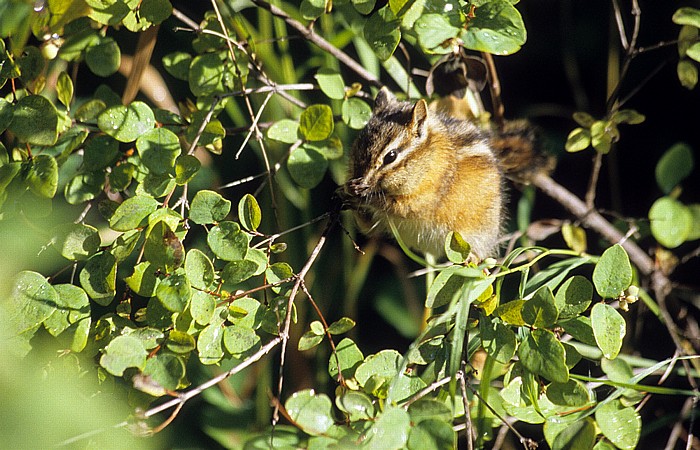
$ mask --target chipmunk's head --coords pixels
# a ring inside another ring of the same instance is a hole
[[[429,112],[425,100],[419,100],[416,104],[398,101],[386,88],[382,88],[377,95],[372,117],[365,128],[361,131],[352,148],[349,169],[349,180],[344,187],[347,194],[363,202],[379,206],[389,197],[405,193],[414,184],[415,172],[410,169],[410,155],[427,140]]]

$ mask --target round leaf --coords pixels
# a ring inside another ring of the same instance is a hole
[[[290,416],[299,427],[307,433],[313,435],[324,434],[335,422],[331,413],[332,404],[329,398],[324,394],[315,394],[313,390],[304,390],[293,394],[285,403],[285,407]]]
[[[176,158],[180,155],[181,149],[178,137],[171,131],[165,128],[155,128],[138,137],[136,141],[136,147],[143,163],[152,173],[159,174],[170,173],[175,165]]]
[[[179,52],[174,52],[166,55],[162,59],[164,68],[169,74],[178,79],[184,81],[188,81],[189,71],[189,67],[193,58],[189,53]]]
[[[513,358],[516,348],[516,337],[513,331],[498,320],[487,320],[487,318],[482,318],[479,323],[480,336],[484,350],[497,361],[506,365]]]
[[[121,63],[121,54],[120,49],[115,40],[109,37],[105,37],[100,40],[98,44],[87,47],[85,55],[85,61],[89,69],[95,74],[102,77],[106,77],[113,74],[118,70]]]
[[[559,319],[565,319],[574,317],[584,312],[589,306],[592,300],[593,288],[592,284],[584,277],[577,275],[566,280],[558,289],[555,298],[555,303],[559,313]]]
[[[302,146],[295,149],[290,155],[287,162],[287,167],[293,180],[301,187],[309,189],[318,185],[325,175],[328,165],[328,161],[323,155],[312,149]]]
[[[50,146],[56,143],[58,136],[58,113],[54,105],[49,100],[42,96],[38,95],[29,95],[20,99],[15,106],[12,121],[7,128],[14,133],[19,140],[32,144]]]
[[[508,1],[496,1],[488,2],[477,8],[475,16],[470,22],[462,37],[465,47],[472,50],[482,51],[498,55],[506,55],[511,54],[519,50],[526,40],[526,30],[520,14],[516,8]]]
[[[518,354],[522,363],[528,370],[545,378],[551,381],[564,383],[568,381],[569,377],[568,369],[565,363],[565,350],[562,344],[558,341],[553,333],[548,330],[542,330],[538,329],[531,332],[522,342],[518,350]]]
[[[596,343],[603,353],[606,358],[613,359],[617,356],[622,346],[623,339],[626,332],[626,328],[624,319],[615,309],[608,305],[603,303],[598,303],[592,308],[591,315],[591,324]]]
[[[136,101],[127,106],[119,105],[111,107],[101,113],[98,117],[98,126],[100,130],[113,137],[120,142],[132,142],[153,128],[155,124],[155,117],[152,110],[144,102]]]
[[[242,231],[237,223],[228,221],[224,221],[211,229],[207,237],[207,241],[209,246],[217,257],[226,261],[233,261],[245,259],[250,238],[247,234]]]
[[[54,231],[54,245],[64,258],[71,260],[82,260],[95,253],[99,248],[101,242],[99,234],[97,229],[91,226],[79,223],[75,224],[71,223],[57,227]]]
[[[152,382],[167,390],[172,391],[176,390],[185,374],[185,365],[177,356],[169,353],[161,352],[150,358],[145,363],[143,374],[149,376]]]
[[[368,432],[373,446],[387,450],[400,449],[405,448],[411,428],[410,423],[410,417],[407,411],[402,408],[390,406],[380,415]]]
[[[604,298],[617,298],[623,291],[629,287],[632,279],[632,270],[627,253],[618,243],[609,248],[605,251],[596,265],[592,276],[593,282],[599,295]]]
[[[117,268],[115,256],[108,252],[101,252],[92,256],[86,263],[80,273],[79,279],[82,287],[95,302],[103,306],[109,305],[113,299],[116,292],[116,274]]]
[[[190,313],[193,319],[200,325],[208,325],[213,318],[216,307],[216,302],[213,296],[205,292],[195,290],[190,302]]]
[[[543,286],[534,293],[533,297],[525,302],[522,309],[522,315],[524,322],[538,328],[547,328],[552,326],[557,321],[558,313],[554,300],[554,296],[548,286]]]
[[[13,290],[10,296],[10,319],[7,323],[13,327],[18,335],[32,329],[35,329],[55,311],[60,300],[59,295],[56,291],[41,274],[30,271],[22,271],[16,277]]]
[[[164,278],[158,285],[156,291],[156,295],[161,301],[164,307],[169,310],[175,312],[182,312],[185,308],[190,300],[192,292],[188,278],[183,274],[176,273]]]
[[[248,260],[239,260],[237,261],[232,261],[225,266],[221,274],[222,280],[232,285],[236,285],[246,280],[255,275],[258,270],[258,266],[255,262]]]
[[[47,154],[39,154],[33,158],[30,162],[29,170],[26,176],[28,186],[32,192],[38,196],[46,198],[53,198],[56,192],[58,184],[58,165],[54,157]]]
[[[320,88],[329,98],[339,100],[345,98],[345,87],[343,79],[341,75],[333,70],[321,69],[315,76]]]
[[[290,144],[294,143],[299,139],[298,135],[299,123],[289,119],[283,119],[274,123],[267,131],[268,138],[278,141]]]
[[[691,174],[694,166],[693,154],[691,149],[687,144],[681,143],[677,143],[667,150],[660,159],[656,165],[655,174],[656,180],[658,185],[664,194],[668,194],[684,179]]]
[[[116,231],[128,231],[145,225],[145,221],[149,214],[156,210],[158,203],[154,198],[143,195],[138,195],[127,199],[121,203],[109,220],[110,228]]]
[[[364,101],[356,97],[352,97],[345,100],[342,105],[342,119],[351,129],[363,129],[368,122],[372,113],[371,107]]]
[[[201,162],[194,155],[181,155],[177,157],[175,164],[175,180],[178,185],[184,185],[191,181],[201,168]]]
[[[620,449],[631,450],[635,448],[639,439],[641,431],[641,419],[639,415],[633,407],[623,407],[620,401],[615,400],[602,405],[596,410],[595,415],[596,421],[600,429],[607,438]]]
[[[100,365],[106,369],[111,374],[115,376],[122,376],[125,369],[132,367],[143,368],[146,362],[146,358],[148,354],[140,340],[134,337],[128,336],[118,336],[107,345],[100,360]]]
[[[250,328],[236,324],[228,326],[224,329],[223,339],[224,345],[228,352],[235,358],[242,359],[256,352],[261,346],[261,340],[254,330]]]
[[[222,82],[224,66],[218,54],[214,53],[205,53],[205,54],[194,57],[189,68],[189,83],[190,89],[195,96],[209,95],[223,91],[223,87]]]
[[[129,287],[131,289],[139,295],[145,297],[150,297],[154,296],[160,280],[157,275],[157,268],[147,261],[145,261],[135,265],[133,274],[125,278],[125,281]]]
[[[657,241],[668,248],[673,248],[677,247],[687,240],[693,228],[693,217],[689,209],[680,202],[669,197],[663,197],[654,202],[649,212],[649,216],[652,234]]]
[[[197,249],[192,249],[187,252],[187,254],[184,267],[191,286],[197,289],[207,289],[213,283],[215,274],[213,264],[203,252]]]
[[[200,360],[205,365],[215,364],[220,361],[224,354],[222,347],[223,328],[218,324],[214,323],[204,328],[200,333],[197,340],[197,348]]]
[[[219,222],[227,216],[231,207],[231,202],[215,192],[207,190],[203,190],[196,193],[191,203],[189,219],[198,224],[207,224]]]
[[[88,140],[84,146],[83,163],[83,170],[91,172],[101,170],[109,166],[116,160],[119,155],[119,143],[113,138],[107,135],[100,134]]]
[[[322,104],[308,106],[302,113],[299,120],[299,131],[306,140],[313,141],[318,141],[326,139],[330,136],[334,128],[333,114],[331,109],[328,105]]]

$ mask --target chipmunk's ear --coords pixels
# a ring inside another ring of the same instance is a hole
[[[390,105],[397,102],[396,98],[389,90],[386,86],[381,88],[377,95],[375,99],[375,103],[374,108],[376,110],[385,108]]]
[[[428,105],[424,99],[420,99],[413,107],[412,117],[410,125],[411,130],[414,135],[418,136],[422,134],[425,127],[426,120],[428,116]]]

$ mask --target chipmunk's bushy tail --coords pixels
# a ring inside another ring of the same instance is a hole
[[[536,173],[550,173],[554,168],[556,159],[545,151],[538,129],[526,120],[505,121],[502,129],[496,129],[492,131],[491,144],[493,151],[499,162],[499,166],[506,177],[517,183],[528,184]]]

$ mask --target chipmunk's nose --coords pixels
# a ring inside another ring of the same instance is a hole
[[[362,197],[367,195],[370,190],[370,186],[364,182],[362,178],[354,178],[347,181],[345,185],[345,189],[346,193],[352,196],[358,197]]]

